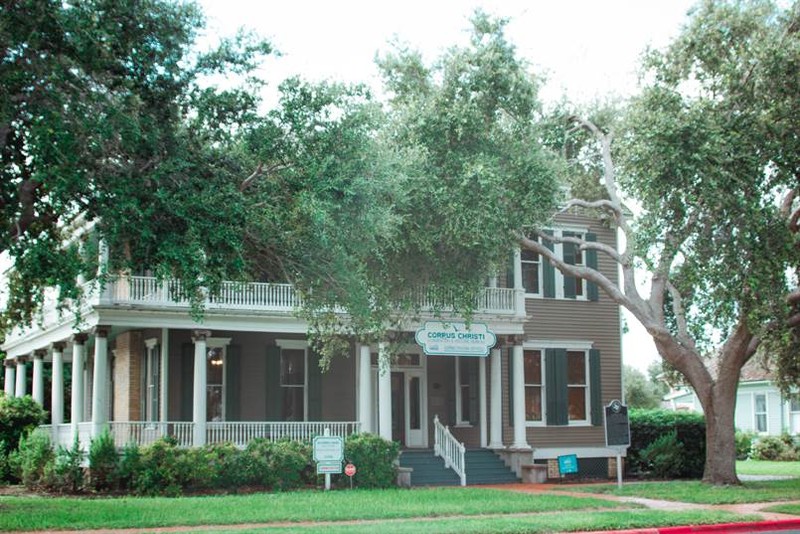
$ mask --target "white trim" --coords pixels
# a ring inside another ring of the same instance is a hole
[[[753,411],[753,431],[762,435],[769,435],[769,397],[767,392],[751,392],[751,399]],[[757,407],[756,397],[760,395],[764,397],[764,412],[758,412],[756,407]],[[763,413],[765,421],[765,428],[763,431],[758,429],[758,415]]]
[[[154,338],[149,338],[144,340],[145,345],[147,349],[151,349],[155,347],[158,343],[158,338],[152,337]]]
[[[207,348],[223,348],[228,346],[233,338],[227,337],[229,338],[219,338],[213,337],[211,338],[207,338],[206,341]]]
[[[282,349],[293,350],[305,350],[308,348],[308,344],[307,340],[283,339],[276,339],[275,343],[278,347]]]
[[[580,458],[605,458],[616,457],[618,450],[602,447],[558,447],[556,448],[536,448],[533,453],[534,459],[555,459],[559,456],[567,454],[575,454]],[[622,457],[627,456],[627,448],[625,448]]]
[[[589,341],[571,340],[540,340],[532,339],[523,342],[523,348],[527,350],[548,349],[582,350],[589,350],[593,348],[593,342]]]

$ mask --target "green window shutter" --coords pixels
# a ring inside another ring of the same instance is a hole
[[[194,343],[186,343],[182,345],[181,370],[181,420],[186,421],[192,421],[193,417],[193,393],[194,371]]]
[[[280,421],[282,417],[282,389],[280,385],[280,359],[281,354],[280,347],[272,345],[267,347],[266,352],[266,378],[265,382],[266,386],[266,417],[268,421]]]
[[[585,251],[586,265],[589,268],[597,270],[598,264],[597,250],[593,249],[588,249]],[[587,296],[590,301],[598,301],[599,299],[598,287],[595,283],[587,281]],[[597,242],[597,234],[587,233],[585,239],[589,242]]]
[[[589,353],[590,381],[591,420],[593,425],[598,426],[603,424],[603,412],[601,382],[601,368],[600,351],[597,349],[590,349]]]
[[[241,347],[238,345],[231,345],[227,347],[225,365],[225,421],[240,421],[241,370]]]
[[[307,384],[308,412],[308,421],[322,421],[322,393],[321,389],[322,381],[322,375],[319,363],[319,356],[316,352],[309,350],[308,357],[308,380]]]
[[[479,378],[478,374],[479,370],[478,362],[478,358],[471,358],[462,360],[462,364],[468,364],[469,401],[470,417],[469,422],[474,425],[479,424]]]
[[[447,375],[454,378],[450,381],[451,385],[449,389],[448,416],[448,420],[451,427],[457,423],[456,390],[458,387],[458,383],[459,377],[455,374],[456,363],[456,358],[448,358],[451,362],[450,368]]]
[[[513,427],[514,425],[514,404],[513,400],[514,396],[513,389],[513,375],[512,348],[507,348],[507,358],[508,390],[508,407],[509,425]]]
[[[505,285],[506,288],[514,288],[514,280],[515,260],[515,256],[512,252],[508,261],[507,265]]]
[[[543,296],[547,298],[555,298],[555,269],[548,259],[542,258],[543,288]],[[554,246],[552,242],[542,238],[542,242],[546,248],[553,252]],[[545,234],[552,235],[553,231],[544,231]]]
[[[545,375],[546,387],[547,424],[551,426],[568,424],[567,374],[567,361],[565,349],[545,349],[545,362],[546,370]]]

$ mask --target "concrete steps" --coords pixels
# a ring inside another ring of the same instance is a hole
[[[411,479],[412,486],[439,486],[460,485],[460,479],[452,470],[444,468],[444,461],[440,458],[435,457],[431,449],[425,450],[404,450],[400,457],[400,466],[413,468]],[[484,449],[466,450],[465,457],[467,485],[515,483],[520,481],[498,456],[489,450]]]

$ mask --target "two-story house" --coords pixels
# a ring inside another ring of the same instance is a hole
[[[76,435],[86,449],[91,438],[108,427],[120,446],[132,440],[143,445],[165,435],[174,436],[183,447],[226,440],[241,445],[256,437],[308,437],[328,428],[336,435],[366,430],[400,442],[406,450],[433,448],[439,424],[468,449],[489,448],[515,467],[532,462],[548,464],[551,477],[558,475],[555,459],[562,454],[577,454],[581,474],[607,476],[615,453],[605,447],[601,407],[621,395],[621,328],[619,307],[587,281],[564,276],[536,254],[517,251],[510,271],[488,282],[473,321],[495,337],[484,355],[428,355],[413,339],[427,320],[446,329],[463,320],[458,317],[424,317],[407,328],[408,344],[401,346],[390,366],[379,365],[384,344],[368,345],[352,340],[349,357],[335,359],[324,374],[307,340],[307,325],[294,314],[299,298],[290,284],[228,283],[207,301],[202,324],[195,321],[175,282],[144,276],[118,276],[101,288],[94,280],[86,283],[87,297],[78,310],[61,314],[47,308],[40,324],[12,332],[1,347],[5,354],[5,392],[9,395],[30,395],[49,407],[52,421],[48,428],[57,444],[70,445]],[[595,220],[563,213],[555,218],[553,232],[578,234],[616,247],[616,234]],[[572,263],[598,267],[608,278],[617,279],[617,265],[591,251],[578,251],[574,246],[555,244],[554,251]],[[45,388],[43,366],[52,366],[52,380]],[[71,366],[69,383],[65,384],[65,366]]]

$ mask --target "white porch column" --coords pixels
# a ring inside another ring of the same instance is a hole
[[[501,349],[497,348],[491,350],[490,372],[491,372],[490,424],[490,439],[489,448],[496,449],[500,449],[504,447],[502,439],[502,372]]]
[[[16,360],[17,367],[16,372],[15,397],[22,397],[27,394],[26,369],[25,362],[26,364],[26,358],[22,356],[18,356]]]
[[[106,427],[108,422],[108,342],[107,337],[109,332],[109,328],[104,326],[96,326],[94,332],[95,336],[92,396],[92,438],[96,437],[100,435]]]
[[[481,447],[487,447],[487,411],[486,368],[486,358],[482,357],[479,360],[479,369],[478,373],[479,381],[478,385],[479,391],[479,415],[480,437],[480,443]]]
[[[161,422],[167,422],[169,418],[168,412],[169,404],[169,329],[163,327],[161,336],[160,361],[160,382],[159,389],[160,393],[159,406],[159,418]]]
[[[391,374],[391,364],[386,353],[386,343],[379,343],[378,382],[379,426],[379,435],[385,439],[391,441],[392,437]]]
[[[63,399],[64,395],[63,372],[63,357],[64,343],[54,343],[52,346],[52,373],[51,396],[51,424],[56,425],[63,424],[64,420],[64,408]]]
[[[530,448],[526,437],[525,414],[524,373],[523,346],[519,344],[515,344],[512,349],[513,381],[512,389],[513,397],[514,439],[513,448],[520,449]]]
[[[372,432],[372,426],[373,416],[372,409],[373,405],[372,398],[371,369],[371,353],[369,345],[359,345],[359,373],[358,377],[359,395],[358,401],[359,413],[359,420],[361,427],[361,432]]]
[[[4,361],[5,372],[4,377],[4,391],[6,396],[10,398],[14,396],[16,383],[15,376],[15,363],[13,360],[6,358]]]
[[[71,377],[71,388],[72,392],[71,403],[71,419],[72,439],[73,441],[79,436],[78,423],[83,422],[84,392],[84,366],[86,334],[78,334],[73,337],[73,347]]]
[[[211,336],[211,332],[206,330],[194,330],[192,337],[195,346],[194,357],[193,409],[193,446],[197,447],[202,446],[206,443],[206,428],[207,408],[206,404],[207,386],[207,371],[206,366],[207,338]]]
[[[33,400],[43,406],[44,404],[44,392],[43,369],[43,364],[44,352],[38,350],[34,352],[33,359],[33,368],[32,391]]]

